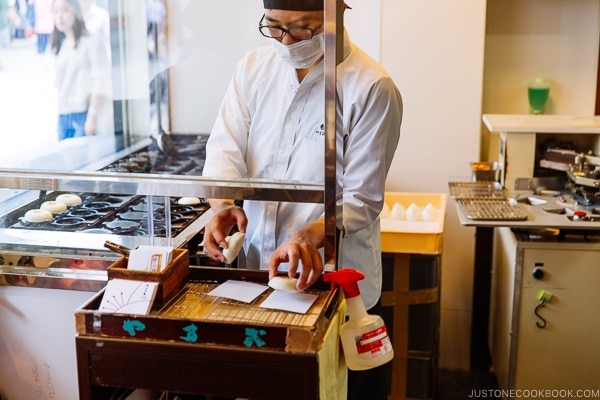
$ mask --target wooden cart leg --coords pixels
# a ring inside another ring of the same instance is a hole
[[[393,332],[392,343],[394,350],[394,357],[392,363],[392,385],[389,400],[406,399],[407,379],[408,351],[409,296],[408,295],[409,290],[410,254],[394,253],[393,270],[393,287],[391,292],[386,292],[382,293],[382,307],[392,307],[393,317]]]

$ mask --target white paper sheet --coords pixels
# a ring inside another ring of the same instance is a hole
[[[299,292],[292,292],[280,290],[274,290],[272,294],[265,299],[260,306],[262,308],[281,310],[304,314],[307,312],[318,297],[318,295]]]
[[[111,279],[107,283],[99,309],[99,311],[111,313],[146,314],[150,311],[158,288],[158,282],[152,282],[118,279]]]
[[[232,280],[227,280],[208,293],[208,295],[227,298],[248,303],[252,302],[257,297],[269,288],[268,287],[260,284],[248,282]]]

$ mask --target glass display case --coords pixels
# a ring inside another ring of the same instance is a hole
[[[93,6],[106,25],[96,31],[96,23],[89,22],[89,35],[105,53],[106,67],[88,77],[95,80],[99,74],[106,84],[93,107],[82,111],[89,118],[96,117],[95,131],[85,134],[64,130],[63,109],[77,94],[70,93],[65,101],[59,84],[65,73],[51,43],[43,52],[35,36],[16,38],[4,55],[0,81],[4,91],[2,129],[11,136],[11,146],[0,162],[0,284],[94,290],[105,285],[107,266],[120,256],[104,247],[106,240],[131,248],[144,244],[168,245],[190,248],[190,254],[197,254],[203,227],[210,216],[207,198],[258,199],[301,202],[324,202],[326,206],[326,258],[335,259],[337,236],[335,221],[341,211],[335,207],[335,69],[340,45],[335,37],[342,25],[335,23],[342,10],[340,1],[325,2],[331,22],[326,31],[326,116],[327,136],[325,154],[327,168],[321,182],[295,182],[252,180],[217,180],[202,177],[206,141],[235,63],[249,49],[266,44],[256,29],[262,10],[242,0],[217,1],[153,0],[97,0]],[[63,207],[65,197],[74,202]],[[95,82],[89,86],[103,86]]]
[[[75,348],[73,311],[107,285],[107,267],[121,256],[105,247],[106,240],[130,248],[145,244],[168,245],[190,249],[191,265],[199,265],[203,227],[209,217],[206,198],[325,203],[325,256],[328,261],[336,259],[338,218],[335,152],[336,105],[335,71],[340,45],[342,0],[326,0],[325,43],[325,170],[319,182],[208,179],[202,176],[205,145],[236,63],[248,50],[269,43],[257,30],[262,11],[260,3],[235,0],[48,0],[54,4],[95,4],[95,18],[88,25],[91,35],[98,31],[95,49],[107,51],[103,57],[96,53],[96,74],[104,79],[93,107],[72,110],[96,117],[96,126],[60,120],[72,93],[92,85],[92,77],[79,81],[80,86],[64,82],[58,57],[51,51],[52,41],[44,49],[30,29],[12,39],[8,48],[0,48],[0,126],[7,142],[0,164],[0,298],[4,311],[1,320],[3,345],[0,375],[2,398],[80,398]],[[66,199],[74,204],[55,210],[48,220],[35,221],[45,213],[26,214],[48,202],[54,207]],[[242,270],[211,268],[218,271],[246,273]],[[249,362],[256,365],[256,356],[250,355]],[[66,90],[69,94],[66,101],[60,94]],[[80,130],[89,131],[94,135],[82,135]]]

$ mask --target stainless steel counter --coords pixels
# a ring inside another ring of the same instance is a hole
[[[454,200],[460,224],[469,227],[493,227],[530,228],[547,228],[573,230],[599,230],[600,235],[600,214],[594,212],[594,206],[584,207],[578,205],[577,209],[585,210],[589,215],[595,216],[594,221],[579,220],[573,220],[569,218],[564,205],[558,196],[547,196],[535,195],[533,191],[515,191],[513,192],[507,192],[507,198],[516,200],[519,207],[523,208],[527,214],[527,220],[477,220],[469,219],[466,214],[464,208],[460,205],[458,201]],[[529,197],[544,203],[543,204],[533,205],[529,204]],[[600,206],[595,205],[596,209]]]

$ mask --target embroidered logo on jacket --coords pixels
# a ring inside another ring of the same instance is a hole
[[[314,142],[321,141],[323,138],[325,134],[325,126],[326,125],[322,124],[320,126],[310,133],[309,133],[305,135],[305,139]]]

